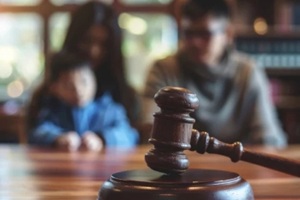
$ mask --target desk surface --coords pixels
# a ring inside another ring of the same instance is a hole
[[[144,155],[150,148],[150,146],[143,146],[133,149],[107,149],[101,153],[75,152],[70,153],[49,149],[44,149],[25,146],[12,146],[0,145],[0,199],[7,200],[24,199],[37,200],[59,199],[86,200],[95,200],[102,183],[112,174],[116,172],[135,169],[146,169],[147,167],[144,161]],[[251,184],[256,200],[273,200],[279,199],[283,200],[300,199],[300,178],[289,175],[256,165],[244,162],[233,163],[227,158],[222,156],[210,154],[200,155],[194,152],[186,151],[190,161],[190,168],[195,168],[216,169],[236,172]],[[284,150],[280,150],[256,148],[255,151],[266,152],[300,160],[300,146],[291,146]]]

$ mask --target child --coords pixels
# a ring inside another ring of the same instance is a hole
[[[49,79],[46,85],[46,95],[43,95],[39,101],[39,106],[35,121],[30,128],[30,134],[29,141],[34,144],[45,145],[53,145],[70,150],[76,150],[80,147],[95,151],[99,151],[105,146],[133,146],[138,144],[139,135],[129,124],[125,111],[122,106],[114,102],[110,94],[107,92],[95,99],[96,89],[96,80],[93,71],[89,62],[74,54],[62,52],[55,55],[50,66]]]

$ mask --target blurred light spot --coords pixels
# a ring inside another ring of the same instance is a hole
[[[1,63],[0,72],[0,79],[4,79],[8,78],[12,75],[13,69],[11,65],[7,63]]]
[[[120,15],[118,22],[120,27],[125,29],[126,27],[126,22],[130,20],[130,14],[126,13],[124,13]]]
[[[12,114],[10,115],[18,113],[20,109],[20,105],[18,105],[18,103],[14,101],[10,100],[6,102],[5,103],[3,107],[5,113],[8,114]]]
[[[16,60],[18,52],[17,48],[10,46],[1,46],[0,49],[0,60],[3,61],[9,62],[11,63]]]
[[[263,18],[257,18],[254,22],[254,29],[257,34],[262,35],[266,34],[268,30],[268,26],[266,20]]]
[[[163,4],[166,4],[170,2],[170,0],[159,0],[157,1]]]
[[[148,29],[147,24],[145,20],[141,18],[133,16],[127,13],[124,13],[120,15],[119,22],[120,27],[124,28],[125,29],[131,33],[136,35],[140,35],[144,34],[147,30]]]
[[[21,96],[24,91],[24,86],[21,81],[17,80],[16,80],[12,82],[7,86],[7,93],[10,97],[15,98]]]

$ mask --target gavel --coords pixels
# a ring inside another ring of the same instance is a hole
[[[215,138],[209,136],[209,134],[205,132],[200,132],[194,129],[193,130],[194,119],[190,117],[190,113],[194,111],[199,105],[198,99],[194,93],[186,89],[178,87],[164,87],[157,92],[154,98],[155,101],[161,110],[154,114],[154,123],[152,129],[152,135],[149,141],[154,146],[145,156],[145,160],[147,164],[151,169],[168,174],[180,174],[186,171],[189,166],[189,160],[183,151],[188,150],[195,151],[201,154],[208,153],[214,153],[229,157],[231,161],[236,162],[240,160],[255,164],[296,176],[300,177],[300,162],[278,156],[262,153],[255,152],[245,149],[239,141],[232,144],[223,143]]]
[[[278,156],[252,152],[244,148],[240,142],[236,142],[232,144],[226,144],[210,136],[205,132],[200,132],[192,128],[196,120],[189,116],[198,106],[199,102],[195,94],[186,89],[177,87],[164,87],[157,92],[154,99],[161,110],[154,114],[154,121],[152,129],[152,134],[149,141],[154,146],[149,152],[145,154],[145,160],[147,164],[151,169],[141,170],[128,170],[112,174],[110,178],[104,182],[99,193],[99,200],[131,199],[132,200],[157,200],[155,199],[168,200],[172,199],[181,200],[197,200],[201,199],[218,200],[230,200],[234,199],[243,200],[254,200],[254,195],[251,187],[249,183],[236,173],[227,171],[208,169],[188,169],[189,165],[188,157],[184,154],[184,150],[192,150],[202,154],[206,152],[220,154],[231,158],[234,163],[241,160],[267,167],[276,170],[300,177],[300,163],[295,160],[286,159]]]

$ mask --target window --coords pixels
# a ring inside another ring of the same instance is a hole
[[[41,0],[0,0],[1,5],[2,4],[11,5],[35,5],[41,2]]]
[[[147,71],[153,61],[174,52],[177,48],[177,31],[176,33],[177,26],[173,18],[168,15],[164,14],[158,14],[154,13],[149,14],[133,13],[124,13],[120,15],[119,23],[123,31],[124,37],[123,48],[123,52],[125,57],[125,61],[127,72],[127,77],[129,81],[138,91],[142,90],[146,76]]]
[[[42,29],[42,22],[40,17],[36,14],[29,14],[0,14],[0,101],[5,101],[11,98],[16,98],[19,100],[24,100],[27,96],[30,89],[41,74],[44,57],[42,47],[41,35]]]
[[[50,51],[52,52],[60,50],[61,47],[65,37],[66,31],[70,21],[70,16],[68,12],[59,12],[61,13],[56,13],[51,16],[50,21]]]

